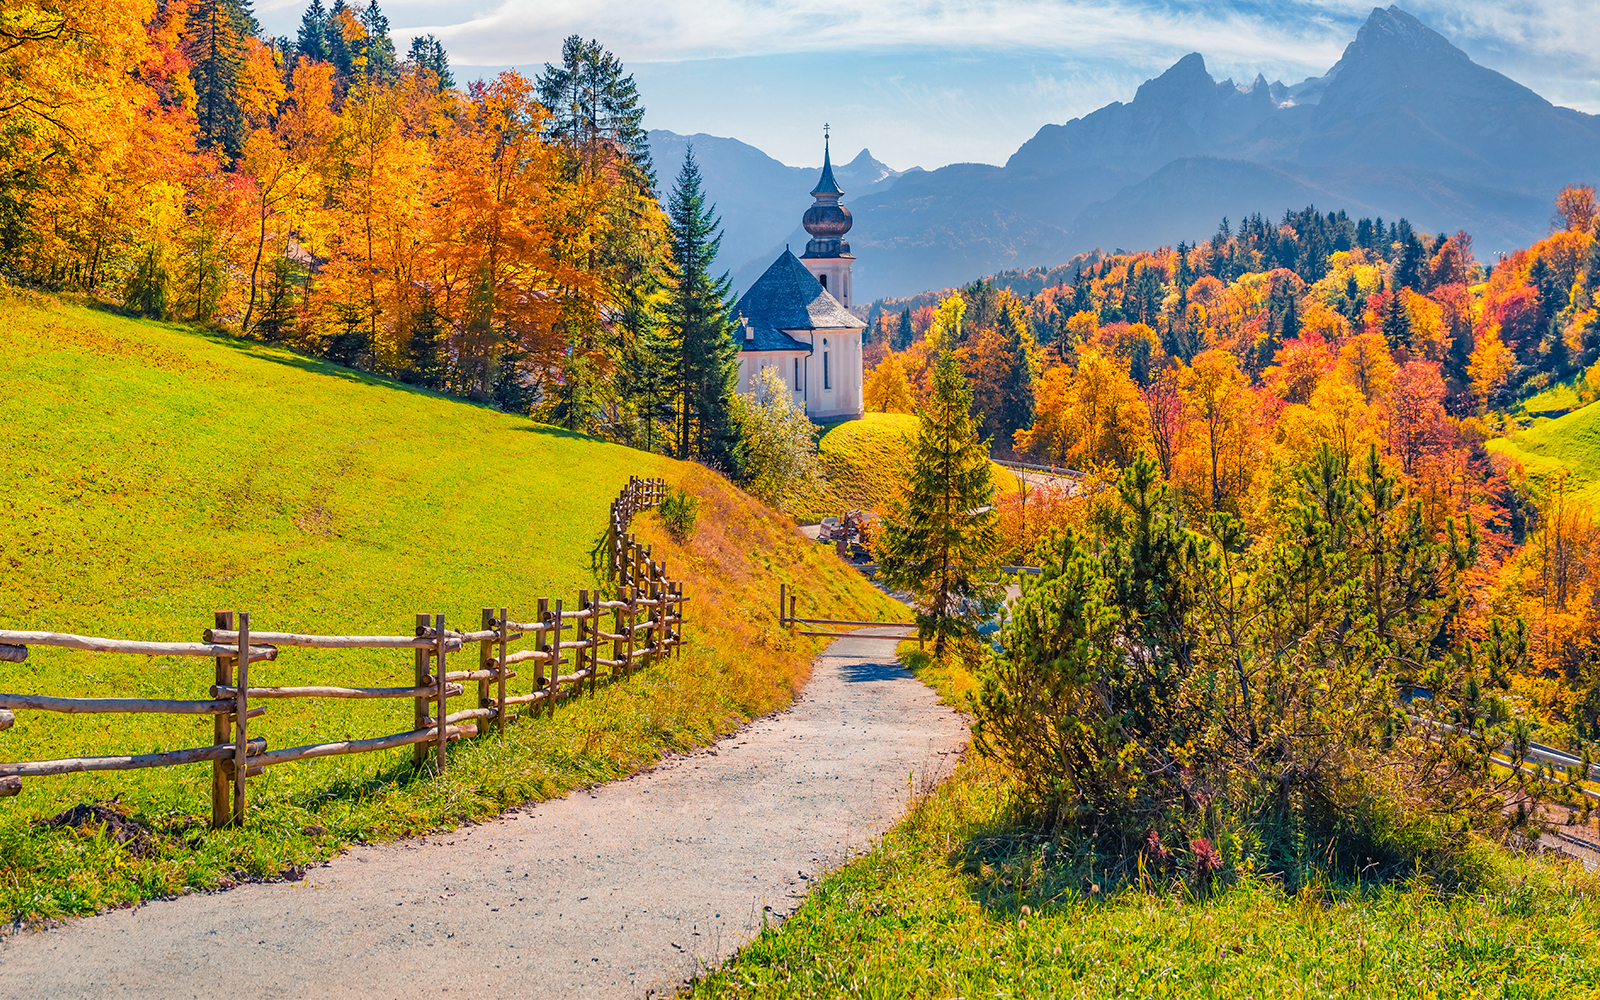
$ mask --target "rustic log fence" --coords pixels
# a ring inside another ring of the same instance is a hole
[[[92,652],[210,658],[215,666],[209,697],[200,699],[76,698],[0,693],[0,732],[13,727],[17,710],[74,713],[157,713],[213,716],[213,745],[143,754],[0,763],[0,797],[20,794],[23,779],[87,771],[111,771],[211,762],[212,828],[244,823],[248,814],[247,781],[271,766],[308,759],[413,746],[413,765],[424,767],[431,751],[438,770],[445,769],[447,742],[494,730],[502,735],[517,706],[527,705],[530,717],[553,714],[557,702],[581,694],[594,695],[600,680],[618,681],[655,662],[680,655],[686,596],[681,585],[627,529],[636,513],[658,505],[668,492],[663,480],[633,478],[612,504],[608,531],[609,569],[615,595],[582,589],[571,609],[560,599],[538,598],[528,621],[515,621],[507,607],[483,608],[476,630],[452,631],[442,614],[416,614],[411,635],[334,636],[256,630],[248,612],[217,611],[201,642],[153,642],[83,636],[55,632],[0,630],[0,662],[24,662],[30,646],[51,646]],[[264,702],[287,698],[411,700],[410,730],[369,738],[268,750],[265,738],[252,735],[250,721],[268,713]],[[378,649],[412,652],[411,684],[392,687],[252,686],[249,664],[277,660],[283,648],[335,650]],[[448,670],[449,657],[470,654],[477,654],[467,669]],[[471,706],[452,710],[452,698],[467,698],[470,684],[477,690]],[[530,674],[529,690],[518,694],[509,681]]]

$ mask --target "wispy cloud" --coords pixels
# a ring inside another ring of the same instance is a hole
[[[1345,19],[1313,8],[1283,7],[1269,17],[1259,10],[1195,4],[1104,3],[1046,0],[663,0],[643,6],[634,0],[507,0],[495,9],[458,23],[427,26],[445,39],[458,62],[480,64],[543,62],[571,32],[598,37],[627,60],[660,61],[807,52],[896,48],[1055,49],[1107,56],[1149,56],[1151,50],[1200,51],[1223,62],[1255,60],[1326,67],[1336,60],[1349,34]]]

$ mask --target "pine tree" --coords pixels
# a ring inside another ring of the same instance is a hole
[[[1025,323],[1020,320],[1016,310],[1003,310],[1000,319],[1000,327],[1006,335],[1006,348],[1010,356],[1000,392],[1000,413],[996,414],[996,422],[1008,446],[1015,431],[1033,426],[1035,400],[1032,367],[1024,332]]]
[[[455,87],[447,53],[442,43],[432,34],[413,38],[406,61],[413,67],[430,71],[435,75],[437,87],[441,92]]]
[[[345,0],[335,0],[325,22],[324,39],[328,60],[337,70],[341,93],[355,82],[357,57],[359,53],[353,49],[346,35],[347,22],[355,24],[354,15]]]
[[[329,51],[327,38],[328,24],[328,16],[322,0],[312,0],[303,15],[297,38],[296,53],[299,57],[316,62],[325,62],[329,60]]]
[[[366,79],[384,83],[393,81],[397,74],[397,59],[393,41],[389,33],[390,28],[388,18],[382,13],[377,0],[371,0],[361,12],[359,19],[366,32]]]
[[[914,335],[912,323],[911,312],[908,307],[901,311],[898,328],[893,345],[893,350],[902,351],[908,348],[913,341]]]
[[[718,465],[731,474],[737,474],[736,437],[731,405],[738,378],[738,346],[734,340],[733,301],[729,276],[712,277],[710,270],[721,244],[720,220],[704,197],[700,172],[691,147],[687,152],[668,205],[671,245],[669,272],[673,285],[667,301],[666,318],[678,353],[675,392],[677,399],[677,458],[697,457]]]
[[[572,152],[574,166],[593,179],[605,165],[603,153],[608,149],[622,153],[623,165],[630,168],[639,187],[653,190],[655,181],[646,132],[642,124],[644,112],[632,74],[624,75],[621,61],[594,40],[586,41],[574,34],[563,41],[562,66],[546,64],[536,83],[539,100],[552,112],[546,126],[547,136]]]
[[[1410,350],[1412,346],[1412,328],[1410,318],[1403,301],[1404,291],[1397,287],[1389,295],[1384,314],[1382,326],[1384,336],[1391,350],[1405,349]]]
[[[915,594],[919,635],[935,640],[935,656],[943,656],[949,641],[973,635],[977,625],[995,612],[1004,593],[994,580],[997,521],[986,441],[980,441],[971,408],[974,394],[952,353],[945,350],[937,361],[930,398],[919,414],[919,429],[907,491],[886,519],[883,539],[876,548],[885,584]]]
[[[245,58],[247,40],[257,33],[258,25],[244,0],[195,0],[187,10],[183,47],[190,64],[190,75],[195,89],[198,144],[203,148],[219,150],[229,161],[237,156],[244,138],[243,116],[237,100],[237,91]]]
[[[448,356],[448,348],[444,329],[431,287],[424,285],[420,291],[418,309],[412,320],[411,331],[407,345],[409,364],[401,377],[404,382],[430,389],[444,388]]]

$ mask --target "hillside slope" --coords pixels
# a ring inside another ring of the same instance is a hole
[[[805,678],[815,646],[776,632],[770,611],[780,580],[835,616],[882,619],[896,609],[824,549],[804,542],[792,525],[703,468],[607,444],[261,345],[0,291],[0,347],[8,359],[7,390],[0,402],[9,464],[0,509],[0,626],[157,640],[197,640],[216,607],[252,611],[256,630],[349,634],[407,634],[415,612],[443,612],[450,624],[475,624],[486,605],[531,615],[537,597],[574,599],[579,588],[597,586],[588,555],[605,524],[607,505],[630,475],[661,476],[701,497],[699,523],[686,545],[673,544],[652,514],[636,518],[635,530],[685,583],[691,600],[684,657],[562,707],[555,716],[456,745],[445,778],[414,780],[406,750],[277,766],[251,782],[254,816],[246,830],[204,833],[195,825],[208,808],[209,765],[30,779],[20,797],[0,800],[0,912],[27,915],[84,913],[124,900],[276,872],[330,854],[344,841],[425,830],[624,774],[785,704]],[[25,664],[0,664],[0,690],[65,696],[206,697],[210,661],[96,655],[35,646]],[[149,751],[210,744],[209,718],[148,715],[66,716],[27,712],[0,739],[0,761]],[[250,729],[275,748],[410,729],[409,703],[278,701]],[[251,669],[256,684],[408,684],[409,653],[294,650]],[[115,799],[151,832],[153,846],[140,855],[102,835],[29,826],[75,804]]]
[[[1487,447],[1517,460],[1534,476],[1547,476],[1564,469],[1570,472],[1574,495],[1600,513],[1600,404],[1591,403],[1557,418],[1536,420],[1533,425],[1509,437],[1489,440]]]

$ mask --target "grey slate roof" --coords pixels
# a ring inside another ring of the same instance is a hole
[[[851,313],[821,285],[817,279],[790,251],[786,250],[739,299],[735,312],[754,329],[754,338],[746,341],[742,327],[736,329],[735,336],[742,350],[760,351],[809,350],[808,346],[787,335],[784,331],[805,331],[835,329],[863,330],[866,324]]]

